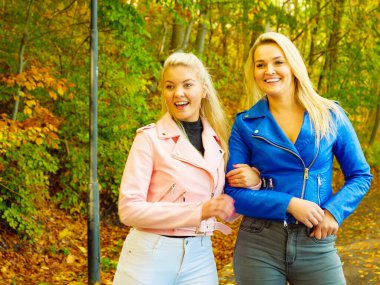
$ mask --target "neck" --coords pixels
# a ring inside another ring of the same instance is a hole
[[[269,97],[268,95],[269,109],[272,114],[278,114],[286,112],[293,112],[303,110],[305,110],[295,98],[295,96],[287,97],[286,98],[282,97]]]

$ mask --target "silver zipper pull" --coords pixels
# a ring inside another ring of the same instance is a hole
[[[287,222],[288,221],[284,220],[283,224],[285,228],[288,226]]]
[[[274,187],[272,178],[269,178],[269,187],[272,191]]]
[[[174,189],[175,191],[176,184],[174,183],[171,187],[171,193],[174,194]]]
[[[262,178],[262,182],[264,183],[262,183],[264,188],[268,188],[267,187],[266,179],[264,178]]]
[[[318,186],[321,186],[321,180],[319,175],[317,176]]]

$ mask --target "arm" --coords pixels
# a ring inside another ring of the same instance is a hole
[[[157,229],[173,228],[198,226],[201,221],[202,213],[202,209],[201,204],[193,203],[150,202],[147,201],[149,187],[154,165],[153,156],[154,158],[153,148],[150,140],[143,131],[137,134],[129,153],[122,179],[120,188],[118,210],[119,208],[119,216],[122,223],[131,226],[143,227]]]
[[[248,188],[252,190],[259,190],[261,186],[260,173],[255,167],[251,167],[247,164],[236,164],[232,165],[234,169],[228,172],[226,176],[229,185],[233,187],[237,187]]]
[[[141,227],[156,229],[163,229],[198,226],[202,220],[214,216],[219,216],[222,220],[231,215],[234,210],[232,198],[226,195],[219,196],[205,202],[183,202],[179,203],[165,202],[147,202],[148,190],[150,186],[154,165],[154,152],[152,144],[147,135],[142,132],[137,134],[130,151],[124,171],[120,188],[119,201],[119,215],[121,222],[127,225]]]
[[[286,219],[287,208],[292,196],[288,194],[275,191],[252,191],[248,189],[230,186],[227,182],[225,188],[225,193],[231,196],[235,201],[236,211],[241,214],[253,217],[280,220]],[[239,117],[237,117],[233,126],[229,142],[230,157],[227,166],[227,172],[234,169],[233,164],[246,164],[251,165],[251,151],[242,134],[239,128],[242,122],[239,122]],[[249,134],[249,139],[252,139]]]
[[[345,185],[321,207],[329,211],[339,225],[353,212],[369,189],[371,184],[372,176],[370,173],[370,168],[365,158],[358,139],[352,125],[346,115],[343,113],[343,119],[337,123],[337,138],[333,146],[333,152],[339,163],[345,179]]]

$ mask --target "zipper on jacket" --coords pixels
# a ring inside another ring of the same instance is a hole
[[[302,186],[301,197],[299,198],[303,199],[306,185],[306,180],[307,180],[309,175],[308,174],[310,168],[311,168],[315,161],[319,153],[319,146],[318,146],[316,154],[313,160],[307,168],[303,160],[298,154],[293,151],[281,146],[274,143],[263,137],[252,135],[253,138],[256,138],[261,139],[274,146],[290,153],[297,157],[301,162],[304,168],[303,184]]]
[[[319,173],[317,176],[317,193],[318,201],[318,205],[321,205],[320,196],[320,187],[322,183],[321,184],[321,179]]]
[[[211,195],[210,194],[211,198],[215,195],[214,191],[215,193],[214,188],[217,186],[214,186],[213,177],[209,171],[203,167],[202,166],[190,161],[176,155],[173,155],[173,157],[181,161],[186,162],[195,166],[206,171],[211,177],[212,184],[210,189]],[[217,176],[218,181],[219,179],[219,172],[217,167],[218,178]],[[185,202],[185,197],[183,197],[183,202]]]
[[[267,185],[266,180],[265,178],[262,178],[262,187],[266,189],[267,189]]]
[[[273,179],[271,178],[269,178],[269,186],[270,190],[274,190]]]
[[[173,195],[176,187],[176,183],[173,183],[166,192],[162,195],[158,201],[160,201],[164,198],[170,193]]]

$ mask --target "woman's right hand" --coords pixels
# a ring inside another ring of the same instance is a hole
[[[234,169],[229,171],[226,175],[226,177],[230,186],[234,187],[238,187],[249,188],[253,190],[257,190],[260,188],[254,189],[252,188],[256,187],[260,185],[260,176],[259,172],[256,168],[252,167],[247,164],[235,164],[233,165]]]
[[[202,220],[205,220],[211,217],[218,217],[223,220],[225,220],[235,213],[234,200],[229,196],[225,194],[221,195],[213,198],[203,203],[202,210]]]
[[[295,218],[309,228],[313,228],[313,227],[318,225],[323,219],[325,213],[316,203],[306,200],[294,197],[290,201],[288,207],[287,212],[293,215],[294,219]]]

